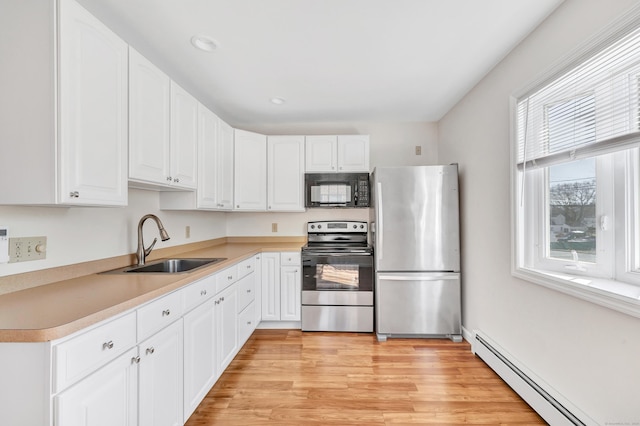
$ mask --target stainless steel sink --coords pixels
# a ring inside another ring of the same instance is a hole
[[[145,264],[147,265],[122,268],[112,271],[108,271],[105,273],[153,273],[170,274],[190,272],[200,268],[227,260],[227,258],[175,258],[171,259],[162,259]]]

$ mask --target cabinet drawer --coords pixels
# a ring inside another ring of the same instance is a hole
[[[237,281],[238,277],[238,270],[237,265],[233,265],[235,266],[230,267],[216,274],[216,293],[219,293],[232,284]]]
[[[214,296],[216,292],[216,280],[215,275],[211,275],[200,280],[188,286],[184,289],[185,307],[184,311],[187,312]]]
[[[257,326],[255,316],[255,303],[250,303],[240,314],[238,317],[238,339],[240,347],[245,343]]]
[[[301,264],[301,253],[299,252],[282,252],[281,255],[281,266],[300,266]]]
[[[238,281],[237,287],[238,289],[238,312],[240,312],[250,303],[255,299],[255,275],[250,275],[244,277]]]
[[[58,392],[73,383],[86,376],[117,357],[132,347],[136,345],[136,316],[133,312],[115,320],[111,321],[69,340],[54,346],[53,351],[54,361],[54,392]]]
[[[142,341],[156,332],[165,327],[174,321],[182,317],[183,311],[183,295],[182,291],[177,291],[152,302],[137,310],[137,321],[138,341]]]
[[[238,278],[241,278],[249,274],[255,270],[255,258],[253,257],[248,259],[247,259],[237,264],[238,272]]]

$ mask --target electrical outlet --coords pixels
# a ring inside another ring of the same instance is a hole
[[[278,232],[278,224],[276,223],[272,223],[272,232]]]
[[[421,146],[415,146],[415,155],[421,155]]]
[[[47,239],[45,235],[38,237],[9,238],[9,255],[10,259],[8,263],[12,263],[45,259],[46,257],[46,243]]]
[[[185,228],[185,238],[188,239],[190,238],[190,227],[188,224]]]

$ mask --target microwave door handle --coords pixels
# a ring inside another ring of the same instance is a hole
[[[378,261],[383,259],[383,225],[382,190],[382,186],[381,182],[377,182],[377,200],[376,204],[377,214],[377,227],[376,231],[378,235],[377,239],[378,245],[376,249]]]

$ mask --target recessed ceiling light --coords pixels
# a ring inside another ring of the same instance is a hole
[[[191,38],[191,42],[194,47],[203,51],[210,52],[214,51],[218,46],[218,42],[212,38],[208,36],[200,35],[196,35]]]
[[[271,103],[278,105],[281,105],[285,103],[285,99],[277,97],[274,97],[270,99]]]

